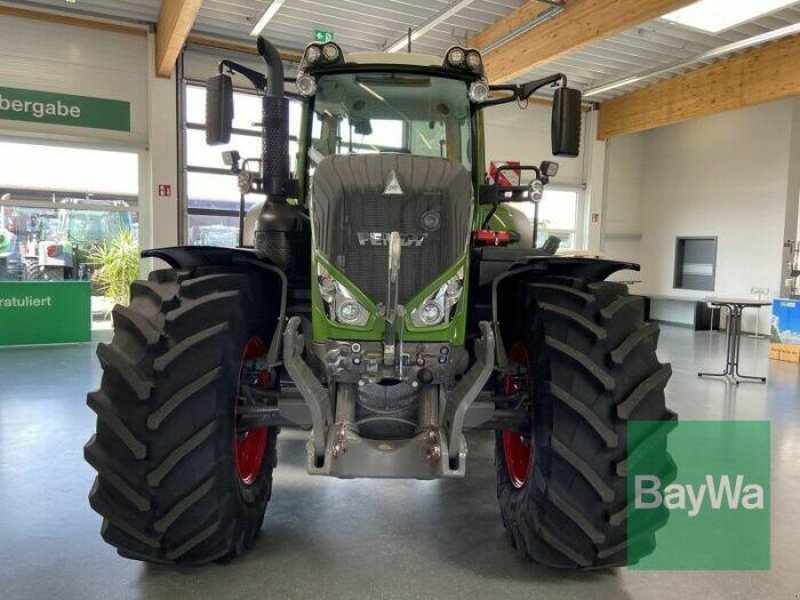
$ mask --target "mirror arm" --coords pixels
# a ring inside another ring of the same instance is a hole
[[[257,90],[261,91],[265,89],[267,85],[267,78],[262,74],[254,70],[229,60],[221,60],[218,66],[218,70],[221,75],[226,68],[230,72],[239,74],[246,78]]]
[[[478,108],[481,109],[486,107],[518,101],[526,100],[538,90],[547,86],[557,84],[561,87],[567,87],[567,77],[561,73],[557,73],[552,75],[520,85],[506,84],[490,85],[490,91],[508,91],[513,92],[509,95],[504,97],[488,100],[480,104]]]
[[[540,89],[549,85],[554,85],[560,82],[560,87],[566,87],[567,80],[565,74],[557,73],[544,78],[523,84],[520,86],[520,91],[519,100],[526,100],[534,93]]]

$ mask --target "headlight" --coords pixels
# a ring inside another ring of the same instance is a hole
[[[411,312],[411,322],[416,327],[430,327],[449,322],[452,317],[452,313],[463,293],[463,281],[464,273],[462,268],[452,277],[433,293],[428,296],[418,307]]]
[[[349,324],[354,324],[358,323],[362,314],[362,308],[356,301],[350,300],[345,300],[345,301],[338,303],[336,309],[336,315],[339,321]]]
[[[429,326],[438,324],[442,318],[442,310],[439,304],[435,300],[433,301],[427,302],[418,309],[418,320],[425,325]]]
[[[322,265],[318,265],[318,282],[320,294],[325,303],[328,317],[331,321],[353,326],[365,326],[369,319],[369,312],[347,288],[334,279]]]

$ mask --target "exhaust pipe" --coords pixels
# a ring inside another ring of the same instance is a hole
[[[277,49],[262,36],[258,36],[257,49],[266,64],[267,79],[262,100],[262,151],[261,170],[262,188],[267,198],[262,207],[256,226],[254,244],[257,256],[268,260],[286,272],[291,281],[309,279],[311,240],[309,219],[300,209],[287,203],[287,195],[290,178],[289,164],[289,103],[284,93],[284,71],[281,57]]]
[[[263,189],[269,199],[275,202],[285,203],[289,178],[289,105],[284,93],[284,70],[281,57],[277,49],[262,36],[258,36],[257,49],[266,64],[267,83],[262,101],[262,181]]]

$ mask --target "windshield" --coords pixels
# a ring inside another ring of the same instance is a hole
[[[371,72],[367,73],[333,74],[320,76],[314,107],[314,139],[310,157],[315,164],[324,157],[336,154],[394,152],[449,159],[461,163],[467,170],[471,170],[471,114],[467,84],[461,80],[417,74]]]
[[[120,213],[112,212],[88,211],[69,211],[73,214],[65,215],[68,220],[68,238],[77,241],[100,241],[118,236],[123,227],[123,218]]]

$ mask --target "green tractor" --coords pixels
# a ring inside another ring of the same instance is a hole
[[[33,228],[24,258],[25,262],[25,279],[54,281],[69,280],[91,280],[95,268],[90,259],[91,254],[105,242],[114,239],[124,232],[130,232],[133,228],[131,214],[123,209],[128,205],[123,202],[88,199],[84,200],[64,199],[56,214],[39,214],[32,218]],[[95,206],[98,209],[74,208],[69,206],[79,204]]]
[[[258,39],[266,75],[226,60],[208,82],[207,141],[213,145],[230,141],[233,111],[232,72],[246,77],[262,96],[263,155],[240,166],[237,153],[226,155],[243,191],[267,197],[246,220],[254,230],[240,233],[240,248],[192,246],[143,251],[171,265],[132,285],[131,304],[114,308],[115,338],[97,349],[103,372],[101,387],[88,395],[88,404],[97,414],[97,432],[84,449],[87,461],[99,472],[89,502],[103,518],[102,537],[128,559],[193,565],[240,556],[262,529],[276,464],[276,438],[284,427],[308,431],[305,460],[308,474],[346,478],[461,478],[467,470],[467,430],[495,431],[497,488],[501,516],[512,545],[524,556],[558,568],[600,568],[624,565],[653,550],[655,530],[663,524],[667,509],[654,509],[648,526],[628,535],[626,477],[629,453],[669,461],[664,438],[676,416],[665,407],[664,389],[671,369],[656,359],[657,327],[643,320],[643,301],[606,277],[636,264],[557,254],[558,240],[550,237],[540,248],[520,242],[522,225],[501,205],[510,201],[538,201],[558,165],[548,162],[522,169],[534,175],[529,185],[501,186],[485,177],[483,111],[501,103],[522,102],[542,87],[553,86],[552,153],[575,157],[580,147],[581,95],[559,74],[522,85],[488,85],[479,51],[454,46],[442,57],[414,54],[346,53],[334,42],[307,46],[296,79],[285,80],[280,55],[265,38]],[[295,84],[303,109],[296,174],[290,173],[287,83]],[[647,439],[628,440],[626,424],[633,419],[652,422]]]

